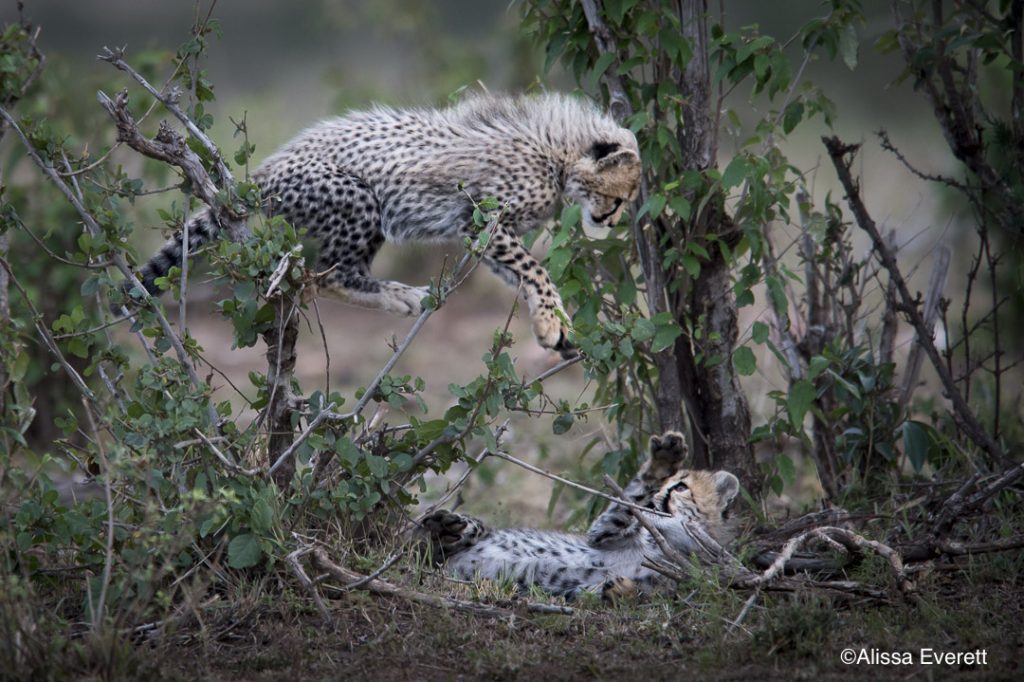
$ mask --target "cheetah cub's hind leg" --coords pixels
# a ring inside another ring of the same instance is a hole
[[[303,168],[291,169],[286,181],[275,175],[266,179],[264,193],[270,195],[272,213],[282,215],[295,226],[307,228],[320,245],[318,270],[323,273],[319,285],[322,292],[348,304],[406,315],[415,316],[422,312],[421,299],[428,294],[426,288],[414,287],[398,282],[379,280],[370,276],[370,265],[384,241],[379,202],[369,186],[362,180],[329,163],[312,162]]]
[[[432,558],[435,564],[440,564],[451,557],[474,545],[486,536],[488,530],[481,521],[469,516],[443,510],[432,513],[420,522],[432,547]]]

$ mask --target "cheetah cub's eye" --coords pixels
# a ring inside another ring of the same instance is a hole
[[[682,481],[677,482],[668,489],[665,494],[662,501],[662,511],[666,513],[670,513],[669,506],[669,502],[674,493],[683,493],[689,490],[688,484]]]

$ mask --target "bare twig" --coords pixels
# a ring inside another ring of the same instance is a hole
[[[651,508],[647,508],[633,504],[629,504],[630,512],[639,524],[648,531],[664,554],[678,566],[683,567],[690,567],[690,563],[673,547],[669,543],[662,533],[646,518],[645,514],[655,511]],[[625,500],[624,490],[606,473],[603,479],[605,484],[616,493],[620,500]]]
[[[6,258],[0,256],[0,264],[7,275],[10,282],[14,284],[32,314],[33,323],[43,343],[56,358],[82,395],[90,401],[95,403],[96,397],[77,371],[70,364],[60,350],[48,329],[42,323],[42,316],[35,307],[31,299],[14,274]]]
[[[398,561],[402,557],[402,552],[400,551],[395,553],[382,563],[382,565],[366,576],[354,582],[347,584],[342,588],[346,591],[350,591],[362,588],[381,575]]]
[[[104,480],[104,495],[107,512],[107,528],[103,570],[101,576],[100,593],[94,608],[92,625],[95,632],[99,632],[104,617],[114,558],[114,510],[111,485],[111,472],[108,459],[92,413],[91,406],[84,396],[82,400],[83,408],[87,418],[100,459]]]
[[[191,119],[177,104],[180,93],[173,90],[169,94],[164,94],[155,89],[150,83],[123,60],[124,50],[104,47],[97,59],[108,62],[134,79],[182,123],[192,136],[200,142],[213,160],[218,174],[222,182],[228,185],[233,185],[233,178],[217,147],[212,141]]]
[[[89,211],[57,173],[53,165],[44,161],[8,111],[0,106],[0,115],[17,134],[27,152],[36,164],[61,192],[78,213],[90,234],[94,236],[102,234],[103,230]],[[171,342],[179,361],[185,370],[194,387],[199,390],[203,385],[179,337],[158,305],[153,304],[151,295],[141,287],[137,287],[141,297],[151,308],[166,338]],[[122,254],[115,254],[112,259],[114,264],[126,279],[135,281],[134,276]],[[219,422],[215,407],[211,401],[208,407],[208,415],[213,425]]]
[[[333,411],[336,404],[332,402],[325,406],[300,434],[269,468],[268,474],[273,475],[295,452],[323,422],[338,417]]]
[[[858,145],[846,145],[836,137],[823,139],[858,225],[869,235],[880,260],[894,282],[899,296],[899,307],[915,329],[919,340],[937,373],[953,406],[958,421],[968,437],[977,444],[996,462],[1005,463],[1010,462],[1002,449],[984,429],[961,394],[934,344],[931,333],[918,307],[916,299],[912,297],[895,259],[862,201],[857,183],[852,177],[850,167],[852,160],[849,156],[857,150]]]
[[[616,55],[615,61],[602,73],[602,79],[609,90],[609,109],[614,119],[621,124],[627,116],[632,115],[632,107],[624,88],[617,69],[619,60],[614,39],[607,27],[603,22],[602,15],[595,0],[581,0],[581,5],[596,46],[600,53]]]
[[[316,586],[306,573],[299,559],[315,550],[310,546],[304,546],[290,553],[286,557],[286,562],[289,568],[300,584],[310,595],[326,623],[332,622],[332,618],[330,612],[319,593]]]
[[[550,473],[505,453],[500,451],[491,453],[492,456],[508,461],[534,473],[587,493],[594,495],[623,506],[650,514],[665,517],[671,517],[671,515],[660,511],[643,507],[627,500],[615,497],[581,484]]]
[[[531,385],[538,382],[542,382],[554,375],[559,373],[567,368],[580,362],[582,358],[581,354],[564,360],[543,372],[528,382],[527,385]]]
[[[944,244],[937,249],[937,256],[934,263],[928,288],[924,299],[923,320],[929,339],[933,338],[933,331],[944,289],[951,258],[951,250]],[[912,348],[906,364],[906,369],[903,379],[903,383],[899,399],[900,406],[904,407],[908,404],[916,386],[923,359],[921,339],[918,335],[917,342]]]
[[[743,606],[736,618],[727,625],[727,632],[731,633],[736,629],[740,627],[743,621],[759,597],[761,592],[760,588],[755,588]]]
[[[261,468],[246,469],[233,462],[222,452],[216,446],[209,438],[198,429],[194,429],[194,433],[197,435],[199,440],[205,444],[209,449],[223,464],[236,473],[246,476],[255,476],[261,472]],[[175,445],[177,448],[180,444]]]
[[[750,586],[755,587],[772,582],[784,569],[787,562],[798,549],[810,541],[816,539],[825,541],[833,545],[838,541],[846,548],[870,549],[887,560],[895,573],[901,590],[905,592],[914,591],[914,586],[907,576],[901,554],[885,544],[878,541],[869,540],[851,530],[829,526],[824,526],[811,529],[791,539],[785,544],[772,564],[760,575],[750,580]]]

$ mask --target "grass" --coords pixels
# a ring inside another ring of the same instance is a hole
[[[2,677],[66,679],[287,680],[610,679],[677,680],[687,677],[699,679],[950,679],[969,673],[983,679],[1021,679],[1024,648],[1024,558],[1018,553],[980,556],[966,561],[964,570],[937,570],[919,578],[918,593],[905,599],[894,590],[889,604],[836,600],[815,595],[763,594],[739,627],[729,628],[748,595],[710,584],[683,586],[675,597],[626,602],[613,607],[589,599],[575,604],[575,614],[492,619],[358,592],[327,600],[333,622],[327,626],[305,595],[293,592],[288,581],[269,575],[258,581],[246,580],[209,597],[153,638],[120,634],[64,640],[46,626],[45,610],[4,609],[4,620],[20,619],[23,631],[50,634],[38,639],[38,669],[5,666]],[[398,566],[390,570],[386,578],[407,587],[511,607],[517,597],[499,584],[467,586]],[[987,666],[924,666],[916,661],[922,646],[944,651],[987,650]],[[915,653],[913,666],[843,665],[839,653],[845,648]],[[859,579],[884,578],[884,567],[868,564],[859,571]],[[12,597],[3,604],[26,603]]]

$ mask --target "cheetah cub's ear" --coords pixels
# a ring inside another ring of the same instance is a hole
[[[598,142],[591,147],[590,154],[596,161],[594,169],[594,183],[596,191],[608,196],[631,200],[635,197],[638,190],[641,167],[640,159],[637,153],[616,143]]]
[[[715,486],[715,490],[719,497],[719,509],[725,509],[738,494],[740,488],[740,484],[738,478],[728,471],[718,471],[713,474],[713,479]]]

